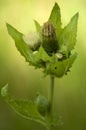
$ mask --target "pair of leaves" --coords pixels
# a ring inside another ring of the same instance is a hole
[[[75,43],[76,43],[77,29],[77,25],[79,14],[80,13],[76,13],[71,19],[69,23],[66,27],[63,28],[65,29],[61,28],[61,16],[60,9],[57,3],[55,3],[54,7],[51,13],[49,20],[54,26],[56,29],[56,31],[58,42],[61,50],[63,47],[64,46],[66,46],[66,51],[72,51],[70,50],[74,49]]]
[[[65,51],[72,51],[70,50],[74,49],[75,43],[76,43],[77,29],[77,25],[79,14],[80,13],[77,13],[73,16],[68,24],[68,25],[63,28],[61,26],[62,22],[61,21],[61,16],[60,9],[57,3],[56,2],[53,8],[49,18],[48,21],[52,23],[56,30],[57,37],[60,49],[64,51],[64,48],[66,48]],[[36,20],[35,23],[36,29],[40,37],[42,35],[41,32],[42,28],[38,22]]]

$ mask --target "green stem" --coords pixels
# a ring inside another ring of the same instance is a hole
[[[54,90],[54,76],[52,74],[50,77],[50,87],[49,98],[50,110],[48,114],[50,115],[48,115],[50,120],[51,118],[52,120],[53,110],[52,112],[53,106],[53,102]],[[51,126],[49,126],[48,125],[47,130],[52,130]]]
[[[50,100],[49,98],[50,106],[50,115],[52,118],[52,114],[53,102],[54,90],[54,76],[51,75],[50,78]]]

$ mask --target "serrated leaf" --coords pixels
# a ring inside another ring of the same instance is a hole
[[[72,51],[70,50],[74,49],[75,44],[76,42],[77,28],[78,17],[79,15],[77,12],[72,18],[68,25],[64,28],[60,36],[59,41],[59,45],[61,49],[65,48],[65,51]]]
[[[70,58],[60,61],[58,61],[54,63],[50,62],[52,63],[47,63],[46,68],[44,71],[44,73],[49,74],[55,75],[57,77],[61,77],[65,74],[67,73],[67,72],[70,68],[74,62],[77,56],[77,53],[73,54]]]
[[[9,95],[8,90],[8,85],[6,85],[6,86],[2,88],[1,93],[2,96],[5,100],[13,109],[15,111],[21,116],[26,119],[28,119],[36,121],[41,123],[45,125],[45,119],[41,116],[37,110],[35,102],[34,102],[27,100],[21,100],[15,99]]]
[[[36,28],[36,30],[39,35],[39,36],[42,41],[42,28],[39,23],[35,20],[34,21]]]
[[[7,24],[7,29],[10,36],[14,39],[15,43],[16,46],[18,50],[21,54],[21,55],[25,57],[26,61],[30,63],[30,64],[35,66],[36,65],[35,58],[33,54],[32,49],[31,51],[25,42],[24,42],[23,38],[23,34],[18,31],[13,27],[7,23],[6,26]]]
[[[56,29],[57,38],[58,38],[60,34],[62,29],[61,28],[61,17],[59,5],[56,3],[55,4],[50,15],[49,20],[53,25]]]
[[[22,39],[23,35],[23,34],[19,32],[13,27],[7,23],[6,25],[7,27],[8,32],[13,39],[14,39],[15,43],[15,44],[17,48],[20,52],[26,59],[26,61],[30,60],[28,58],[28,47],[24,42],[23,37]]]
[[[72,66],[72,65],[76,59],[77,57],[77,53],[75,53],[71,55],[67,60],[67,64],[65,69],[65,73],[63,74],[67,74],[67,73],[70,69]]]

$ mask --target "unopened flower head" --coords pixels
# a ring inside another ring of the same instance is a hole
[[[44,24],[42,28],[42,45],[45,51],[50,55],[52,55],[52,53],[56,53],[58,48],[58,43],[56,35],[56,31],[55,28],[52,23],[48,22],[44,23]]]

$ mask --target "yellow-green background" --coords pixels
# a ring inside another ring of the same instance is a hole
[[[54,106],[54,114],[58,113],[58,115],[62,116],[62,121],[63,119],[64,124],[57,129],[60,130],[85,130],[86,128],[86,2],[85,0],[0,0],[0,91],[2,87],[2,86],[9,82],[9,89],[10,93],[18,98],[25,98],[34,99],[36,95],[36,92],[39,91],[46,96],[47,96],[47,92],[49,91],[49,77],[45,78],[47,79],[42,79],[42,70],[36,70],[32,67],[29,67],[25,60],[20,54],[17,50],[14,44],[14,42],[8,34],[7,31],[6,26],[6,22],[7,22],[12,25],[20,31],[25,34],[26,34],[31,31],[35,31],[35,28],[33,20],[36,19],[41,24],[42,24],[47,21],[48,18],[50,14],[52,8],[55,2],[56,1],[59,5],[61,9],[62,19],[63,26],[65,26],[69,21],[72,16],[78,11],[79,11],[78,34],[77,39],[77,43],[75,47],[77,52],[78,52],[78,57],[73,66],[70,73],[68,73],[68,76],[65,76],[61,79],[56,79],[55,85]],[[45,130],[45,128],[41,125],[37,123],[37,124],[31,121],[23,119],[16,114],[3,100],[0,96],[0,130]]]

